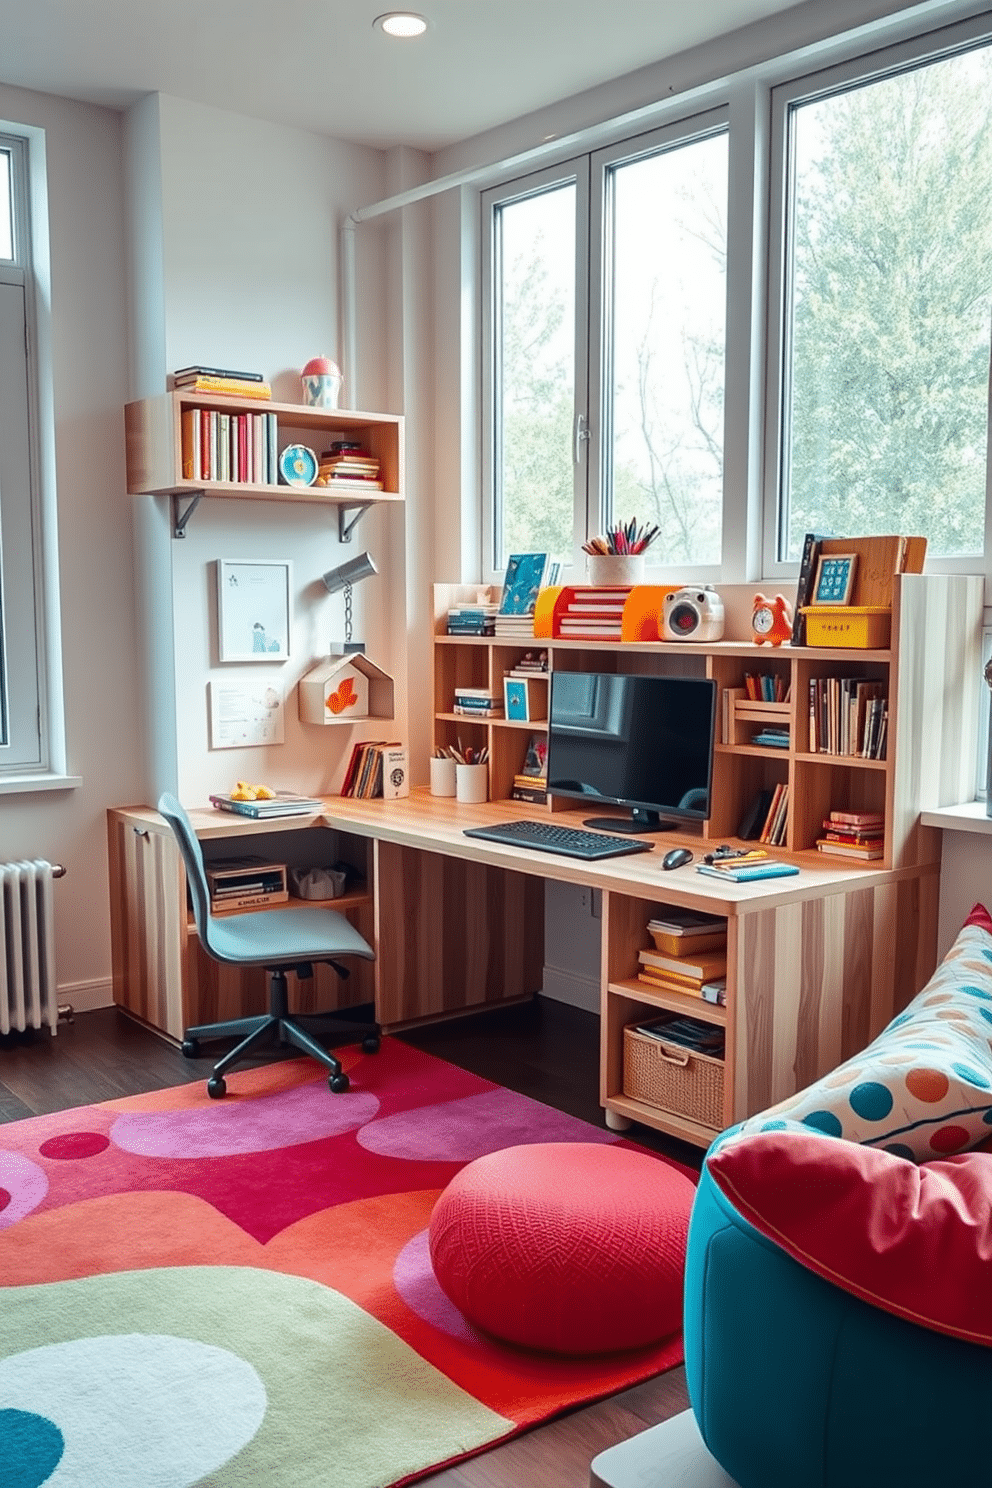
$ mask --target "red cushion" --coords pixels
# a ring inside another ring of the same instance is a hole
[[[752,1226],[805,1267],[871,1304],[941,1333],[992,1346],[992,1154],[974,1151],[918,1165],[878,1149],[823,1135],[774,1130],[732,1139],[709,1155],[706,1166],[723,1195]]]
[[[977,925],[992,933],[992,917],[982,903],[976,902],[966,919],[963,925]]]
[[[589,1354],[643,1346],[680,1330],[686,1235],[695,1185],[662,1159],[614,1145],[583,1142],[513,1146],[472,1161],[455,1176],[436,1204],[429,1227],[430,1253],[437,1281],[445,1293],[475,1326],[504,1340],[527,1347],[567,1354]]]

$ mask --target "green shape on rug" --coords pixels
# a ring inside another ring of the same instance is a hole
[[[212,1488],[242,1488],[246,1481],[264,1482],[267,1488],[374,1488],[496,1441],[515,1429],[512,1423],[474,1400],[352,1300],[310,1279],[252,1268],[182,1267],[118,1273],[6,1290],[0,1320],[0,1413],[34,1416],[64,1438],[64,1451],[51,1464],[73,1481],[127,1482],[131,1488],[188,1488],[209,1473]],[[36,1488],[46,1477],[13,1477],[15,1488]],[[35,1425],[33,1436],[40,1445],[45,1428]]]

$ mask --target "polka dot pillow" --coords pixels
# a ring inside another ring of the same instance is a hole
[[[984,906],[976,905],[944,960],[926,986],[865,1050],[804,1090],[742,1124],[736,1135],[799,1127],[875,1147],[918,1162],[970,1149],[992,1134],[992,920]]]

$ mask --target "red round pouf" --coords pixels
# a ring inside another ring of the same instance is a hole
[[[695,1187],[687,1177],[658,1158],[611,1144],[553,1143],[510,1147],[469,1162],[450,1182],[433,1209],[429,1231],[431,1261],[439,1286],[473,1325],[507,1342],[550,1352],[579,1356],[648,1345],[681,1329],[685,1244]]]

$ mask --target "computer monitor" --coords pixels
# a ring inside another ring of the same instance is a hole
[[[554,671],[551,676],[548,735],[547,788],[549,795],[626,807],[631,815],[588,818],[584,825],[634,833],[655,832],[673,828],[680,822],[700,822],[709,816],[716,712],[716,683],[710,679],[664,676]]]

